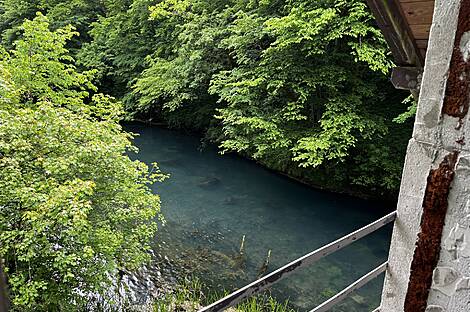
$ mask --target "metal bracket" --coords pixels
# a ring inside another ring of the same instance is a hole
[[[419,90],[421,85],[422,76],[423,70],[416,67],[395,67],[392,71],[391,81],[396,89],[407,90]]]

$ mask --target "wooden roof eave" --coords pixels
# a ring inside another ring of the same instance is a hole
[[[367,0],[369,6],[385,38],[389,45],[396,64],[399,66],[408,66],[422,68],[424,65],[424,60],[420,53],[412,34],[412,33],[399,5],[395,0]]]
[[[422,70],[424,66],[424,54],[419,48],[407,19],[404,15],[401,4],[394,0],[366,0],[391,50],[396,66],[392,71],[391,82],[398,89],[410,90],[416,99],[418,96],[418,92]]]

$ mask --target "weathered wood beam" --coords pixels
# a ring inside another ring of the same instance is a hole
[[[366,0],[379,26],[383,33],[385,38],[389,45],[395,60],[395,63],[399,66],[415,66],[421,68],[423,67],[424,63],[423,57],[419,51],[414,40],[412,33],[399,5],[395,0]]]

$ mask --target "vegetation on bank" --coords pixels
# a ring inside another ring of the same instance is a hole
[[[183,281],[172,293],[170,293],[155,302],[154,307],[154,312],[171,312],[176,311],[195,312],[202,308],[202,304],[208,304],[217,301],[224,294],[214,294],[207,296],[203,286],[197,279]],[[260,296],[250,298],[237,305],[235,308],[230,308],[225,311],[229,312],[295,312],[295,310],[289,308],[288,302],[280,303],[270,296],[265,294]]]
[[[25,17],[31,18],[39,10],[50,18],[53,30],[71,23],[81,34],[70,42],[69,46],[81,69],[96,69],[95,79],[99,89],[122,100],[130,118],[144,119],[203,134],[207,141],[219,143],[222,152],[238,152],[267,166],[311,184],[340,191],[345,190],[377,196],[389,196],[397,191],[407,141],[411,132],[411,122],[397,124],[392,121],[408,107],[402,103],[407,94],[394,90],[388,80],[391,61],[387,46],[363,0],[332,0],[320,1],[298,0],[134,0],[100,1],[93,0],[53,1],[22,0],[20,6],[13,0],[5,0],[0,11],[0,31],[7,49],[19,35],[18,28]]]
[[[131,135],[123,131],[119,123],[122,115],[121,104],[112,98],[98,93],[91,82],[92,72],[78,72],[64,45],[75,33],[70,25],[50,32],[48,19],[39,12],[35,20],[26,20],[20,28],[22,38],[16,41],[12,50],[0,52],[0,254],[5,263],[14,311],[63,311],[75,308],[86,302],[89,294],[105,295],[111,281],[118,279],[120,271],[136,269],[148,259],[149,242],[154,236],[160,205],[159,197],[151,192],[149,185],[163,178],[155,168],[151,172],[144,163],[132,160],[125,154],[135,149],[131,144]]]

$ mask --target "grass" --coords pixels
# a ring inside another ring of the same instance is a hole
[[[201,308],[204,305],[215,301],[228,293],[218,294],[211,293],[209,294],[204,294],[204,285],[196,279],[185,281],[176,287],[174,291],[163,298],[155,302],[154,307],[154,312],[194,312]],[[226,312],[296,312],[294,309],[290,308],[288,302],[279,303],[275,299],[268,295],[262,295],[248,299],[236,306],[235,308],[227,309]]]

